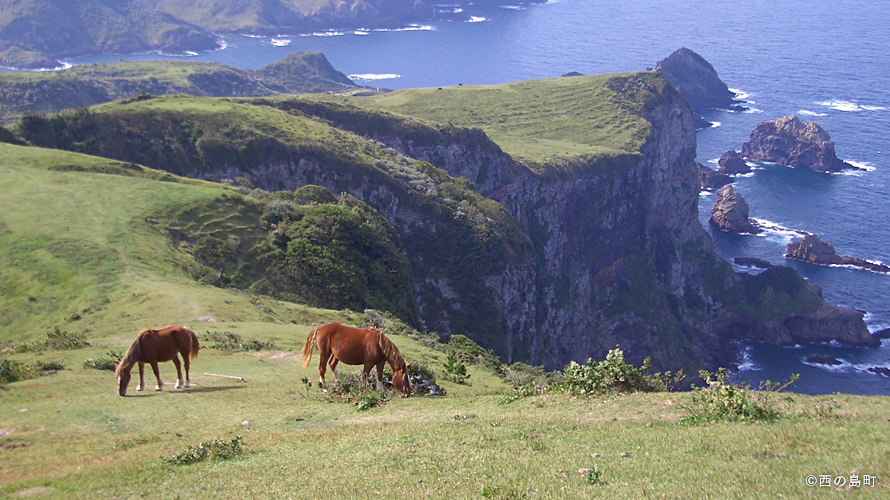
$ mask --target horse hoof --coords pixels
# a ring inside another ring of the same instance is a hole
[[[141,387],[137,387],[136,389],[138,393],[139,392],[143,391],[144,388],[140,386]]]
[[[155,391],[159,391],[158,392],[162,391],[162,387],[161,386],[157,386],[159,387],[156,387]]]
[[[186,382],[184,386],[186,388],[192,387],[190,386],[192,385],[188,382]]]
[[[178,381],[175,386],[175,389],[179,389],[182,388],[182,383],[179,381]]]

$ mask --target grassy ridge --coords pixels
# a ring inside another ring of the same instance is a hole
[[[149,61],[91,64],[81,65],[56,72],[0,72],[0,123],[11,123],[23,113],[51,113],[63,110],[85,107],[113,100],[136,96],[141,92],[157,95],[182,93],[199,96],[265,96],[287,93],[346,91],[357,88],[347,77],[333,68],[322,53],[315,52],[296,52],[276,62],[254,70],[246,70],[220,64],[177,61]]]
[[[457,86],[453,87],[405,90],[354,100],[377,109],[404,114],[434,122],[480,128],[514,158],[530,166],[559,165],[583,159],[637,155],[651,132],[651,126],[643,117],[643,112],[658,104],[667,84],[653,72],[631,74],[566,77],[489,86]]]

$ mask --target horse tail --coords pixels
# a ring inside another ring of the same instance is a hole
[[[190,339],[190,343],[189,360],[192,361],[197,357],[200,347],[198,339],[195,333],[190,329],[186,327],[187,332],[188,331]]]
[[[305,369],[309,365],[311,358],[315,340],[317,336],[317,333],[321,326],[317,326],[312,329],[307,337],[306,341],[302,349],[303,361],[303,366]]]
[[[138,337],[131,345],[122,357],[120,363],[119,363],[115,372],[115,376],[120,377],[121,372],[126,369],[129,369],[138,359],[141,353],[141,347],[140,338]]]

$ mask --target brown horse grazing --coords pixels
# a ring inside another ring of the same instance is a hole
[[[150,364],[157,379],[158,384],[155,390],[161,392],[163,385],[159,373],[158,362],[172,361],[177,368],[178,380],[175,388],[183,388],[183,381],[181,367],[177,354],[181,354],[185,367],[186,375],[184,387],[190,387],[189,373],[190,363],[197,355],[200,347],[195,333],[187,327],[169,325],[159,330],[143,329],[123,356],[120,362],[115,364],[115,373],[119,381],[119,396],[126,396],[126,391],[131,378],[131,370],[134,364],[138,363],[140,379],[137,391],[142,391],[144,387],[144,362]]]
[[[312,328],[302,349],[304,368],[309,366],[314,345],[317,344],[320,356],[319,367],[319,380],[323,386],[326,368],[329,363],[336,378],[338,374],[337,365],[340,361],[349,365],[363,365],[363,376],[366,380],[372,367],[377,366],[377,391],[383,391],[382,376],[384,364],[388,361],[393,371],[392,384],[402,398],[412,394],[407,374],[411,364],[406,364],[397,347],[378,329],[372,327],[361,329],[337,323]]]

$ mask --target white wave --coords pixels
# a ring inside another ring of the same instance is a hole
[[[714,193],[713,191],[706,189],[702,189],[699,194],[700,197],[709,197],[713,195]]]
[[[826,370],[831,372],[838,373],[843,373],[848,372],[854,369],[854,365],[851,363],[840,358],[835,358],[841,363],[836,365],[832,365],[820,363],[816,363],[808,362],[806,357],[801,357],[801,363],[805,365]]]
[[[503,9],[514,10],[525,10],[527,9],[523,6],[519,5],[499,5],[498,7]]]
[[[348,76],[349,79],[354,81],[359,80],[376,80],[397,79],[402,77],[398,74],[352,74]]]
[[[365,30],[358,30],[354,31],[354,33],[355,35],[366,36],[370,34],[370,32]]]
[[[325,37],[342,36],[346,33],[337,31],[330,30],[332,31],[317,32],[304,34],[300,34],[299,36],[306,37],[310,36],[321,37]]]
[[[862,105],[855,102],[844,100],[833,100],[831,101],[821,101],[816,103],[816,104],[829,107],[830,108],[838,111],[849,112],[876,111],[882,111],[888,109],[882,106]]]
[[[876,170],[875,166],[869,162],[861,162],[850,160],[845,160],[849,163],[855,167],[859,168],[868,172],[872,172]]]
[[[753,346],[746,346],[740,353],[741,360],[738,367],[738,371],[758,371],[762,370],[762,366],[759,365],[754,362],[751,353],[753,350]]]
[[[754,177],[755,173],[753,170],[747,173],[729,174],[729,177],[734,178],[750,178]]]
[[[271,45],[278,47],[284,47],[290,44],[292,40],[285,38],[272,38],[270,41]]]
[[[227,42],[223,40],[220,40],[216,42],[218,47],[216,50],[223,50],[227,49],[229,45],[228,44]]]
[[[707,163],[714,164],[718,164],[719,160],[719,158],[713,158],[715,159],[711,159],[707,160]]]
[[[488,20],[484,17],[476,16],[472,16],[466,21],[469,23],[476,23],[485,22]]]
[[[743,111],[741,112],[744,114],[762,114],[764,110],[750,106],[749,106]]]
[[[257,39],[264,38],[260,35],[248,34],[241,34],[240,36]]]
[[[784,227],[774,222],[763,219],[754,218],[750,218],[750,220],[755,226],[763,231],[756,236],[779,241],[785,244],[790,243],[794,237],[805,237],[807,232],[792,229]]]
[[[818,117],[827,116],[827,113],[821,113],[808,110],[804,109],[800,109],[797,114],[807,116],[811,116]]]
[[[716,128],[721,126],[722,124],[722,123],[718,121],[713,121],[715,122],[710,122],[711,126],[711,128]]]
[[[737,100],[747,100],[750,96],[750,94],[740,89],[730,88],[728,90],[734,93]]]

